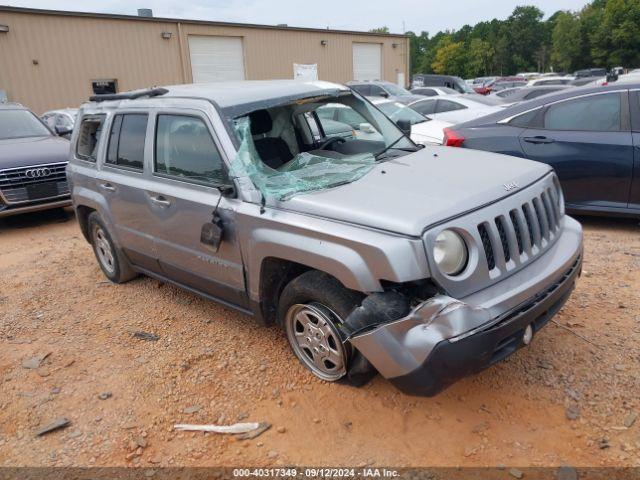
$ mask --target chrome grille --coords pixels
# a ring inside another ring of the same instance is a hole
[[[38,165],[0,170],[0,196],[3,197],[7,204],[16,204],[36,201],[70,195],[69,188],[66,176],[66,168],[67,162],[52,164]],[[35,170],[40,170],[40,176],[30,176],[29,172]]]
[[[554,239],[560,228],[560,209],[558,203],[558,196],[553,187],[548,187],[529,201],[523,204],[519,208],[510,210],[507,215],[496,216],[492,221],[485,221],[477,225],[480,236],[488,269],[508,270],[510,261],[520,264],[542,252],[550,242]]]

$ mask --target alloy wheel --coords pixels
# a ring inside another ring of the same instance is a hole
[[[111,274],[115,273],[115,256],[110,241],[108,240],[104,231],[99,225],[94,226],[93,238],[94,240],[96,253],[99,260],[104,269]]]
[[[347,353],[334,322],[340,322],[339,317],[326,307],[320,304],[297,304],[290,307],[285,317],[287,335],[296,356],[318,377],[327,381],[335,381],[346,375]]]

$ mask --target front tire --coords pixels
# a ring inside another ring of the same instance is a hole
[[[342,342],[340,334],[337,329],[336,325],[340,320],[335,313],[322,304],[313,302],[308,304],[294,304],[288,310],[285,317],[285,328],[290,345],[299,360],[318,377],[326,381],[334,381],[338,380],[346,375],[349,357],[348,350]]]
[[[104,223],[97,212],[92,212],[88,218],[88,223],[91,242],[96,258],[101,269],[107,278],[114,283],[123,283],[133,278],[137,275],[130,266],[128,262],[120,251],[115,245]]]
[[[364,295],[346,288],[332,276],[318,271],[309,271],[292,280],[284,289],[279,301],[278,318],[285,330],[292,350],[304,366],[320,379],[332,382],[347,377],[351,382],[349,372],[350,366],[360,354],[352,349],[349,343],[345,343],[339,329],[344,320],[362,301]],[[356,385],[362,381],[352,381]]]

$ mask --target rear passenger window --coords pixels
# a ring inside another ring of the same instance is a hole
[[[156,131],[155,152],[155,173],[193,182],[214,185],[220,185],[228,183],[225,167],[220,154],[206,125],[200,118],[180,115],[158,115]]]
[[[139,170],[143,170],[145,141],[148,117],[148,114],[120,114],[115,116],[112,124],[106,162],[111,164]]]
[[[371,86],[369,85],[354,85],[350,87],[358,93],[363,96],[367,96],[371,95]]]
[[[105,119],[105,115],[91,115],[93,116],[84,117],[81,122],[76,147],[76,157],[88,161],[95,162],[97,157],[97,150],[99,141],[102,131],[103,124]]]
[[[385,94],[386,92],[380,87],[376,85],[372,85],[370,88],[370,96],[385,96]]]
[[[508,124],[519,127],[526,127],[533,128],[539,126],[540,121],[538,120],[538,116],[541,112],[541,108],[540,108],[524,113],[513,118]]]
[[[439,100],[437,108],[437,113],[466,109],[467,107],[458,103],[446,100]]]
[[[544,125],[545,129],[558,130],[591,131],[619,131],[621,127],[621,98],[619,93],[595,95],[563,102],[550,106],[545,114]]]
[[[410,106],[412,109],[424,115],[432,114],[435,112],[436,102],[435,100],[431,100],[427,101],[420,101]]]

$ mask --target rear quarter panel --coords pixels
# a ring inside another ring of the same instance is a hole
[[[487,126],[471,127],[458,129],[452,128],[462,134],[465,138],[463,145],[466,148],[481,150],[526,158],[522,149],[519,138],[524,129],[520,127],[515,127],[507,125],[493,125]]]

